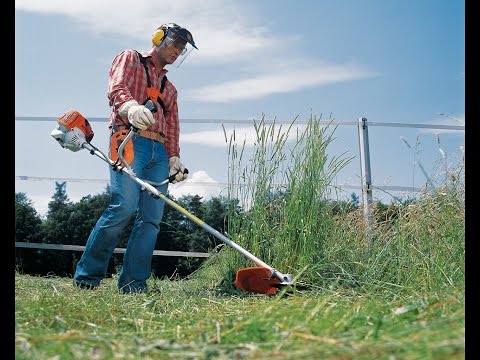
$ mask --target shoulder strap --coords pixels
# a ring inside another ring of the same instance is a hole
[[[160,94],[163,94],[164,89],[167,78],[164,74],[164,77],[162,79],[160,91]],[[159,95],[157,98],[157,101],[161,106],[165,114],[165,106],[161,97]]]
[[[150,87],[151,87],[151,82],[149,74],[148,69],[145,58],[141,55],[141,53],[135,50],[136,51],[143,66],[145,70],[147,79],[147,86]]]
[[[165,82],[166,84],[167,78],[165,74],[162,79],[160,91],[163,95],[163,91],[165,87]]]
[[[149,74],[147,65],[146,60],[141,54],[141,53],[135,50],[136,51],[143,66],[145,70],[147,79],[147,87],[149,88],[152,86],[151,81]],[[160,93],[162,94],[164,90],[167,79],[166,75],[164,75],[161,82]],[[163,101],[160,96],[158,98],[157,96],[157,101],[161,106],[165,113],[165,107]]]

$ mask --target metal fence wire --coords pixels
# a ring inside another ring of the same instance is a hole
[[[359,185],[341,185],[337,187],[344,189],[360,189],[361,193],[365,227],[369,239],[373,224],[373,218],[371,206],[373,202],[373,191],[376,189],[380,191],[405,191],[418,192],[420,188],[405,186],[390,186],[386,185],[378,186],[372,183],[370,160],[370,149],[368,131],[369,127],[413,128],[438,130],[465,131],[465,125],[421,124],[417,123],[369,122],[366,117],[359,117],[357,121],[320,121],[320,125],[331,126],[356,126],[358,130],[359,160],[361,173]],[[63,177],[45,177],[22,175],[15,175],[15,180],[24,181],[54,181],[100,183],[108,183],[107,179],[83,179]],[[15,247],[78,251],[83,251],[84,246],[53,244],[15,242]],[[217,119],[181,119],[181,123],[202,124],[232,124],[253,125],[253,120]],[[160,256],[201,257],[209,257],[208,253],[170,251],[155,250],[153,255]],[[16,116],[15,121],[55,122],[57,117],[28,117]],[[264,119],[263,123],[290,124],[291,121]],[[96,117],[92,118],[88,117],[88,121],[106,123],[109,119]],[[193,184],[197,184],[217,186],[221,185],[226,186],[229,184],[218,182],[214,184],[209,183],[189,182]],[[307,124],[308,120],[296,120],[295,124]],[[115,253],[124,253],[126,249],[116,248]]]

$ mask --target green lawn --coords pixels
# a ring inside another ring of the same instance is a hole
[[[379,293],[357,293],[351,289],[312,291],[300,291],[293,289],[275,296],[244,294],[220,294],[209,285],[197,280],[172,281],[149,279],[150,290],[147,294],[123,295],[117,292],[115,279],[106,279],[96,291],[74,289],[71,279],[65,278],[16,275],[16,359],[294,359],[463,359],[465,355],[465,323],[464,290],[453,287],[442,293],[418,293],[396,296]]]

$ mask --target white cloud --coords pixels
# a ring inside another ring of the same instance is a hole
[[[188,179],[179,183],[169,185],[169,193],[177,199],[184,195],[197,195],[202,196],[203,200],[207,200],[212,197],[220,195],[223,185],[219,183],[208,175],[205,171],[201,170],[202,171],[197,171],[190,175]]]
[[[235,134],[235,143],[241,145],[245,142],[245,147],[253,146],[257,138],[257,134],[253,126],[234,128],[229,129],[225,128],[225,134],[223,130],[216,130],[202,131],[190,133],[182,133],[180,136],[181,143],[188,143],[197,144],[205,146],[218,147],[226,148],[234,132]],[[287,142],[288,141],[294,141],[297,131],[301,133],[305,130],[306,125],[296,125],[291,128]],[[288,129],[289,124],[282,126],[281,131],[279,125],[275,129],[276,133],[280,131],[283,133]]]
[[[195,54],[197,63],[217,61],[223,62],[248,56],[254,51],[263,51],[277,42],[268,34],[268,30],[260,21],[256,21],[255,12],[242,3],[224,0],[188,0],[163,2],[154,0],[141,0],[133,3],[129,0],[93,0],[71,1],[44,0],[40,1],[32,0],[16,0],[15,8],[19,10],[50,14],[64,15],[73,19],[87,31],[98,34],[111,33],[119,34],[139,39],[146,39],[163,23],[174,22],[190,30],[200,51]]]
[[[377,74],[357,66],[353,65],[339,65],[311,64],[307,66],[293,66],[287,71],[285,71],[285,63],[274,68],[270,67],[268,73],[261,73],[249,78],[229,81],[218,84],[209,84],[204,87],[195,89],[186,93],[186,97],[199,101],[212,102],[228,102],[236,100],[252,99],[276,93],[285,93],[297,91],[305,88],[326,85],[340,82],[363,79],[369,77],[376,76]]]

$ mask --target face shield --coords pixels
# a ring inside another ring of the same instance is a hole
[[[176,59],[171,65],[172,65],[178,68],[181,64],[194,49],[198,49],[195,44],[192,37],[191,33],[187,30],[183,28],[170,28],[167,32],[164,39],[158,48],[167,47],[173,47],[179,50],[181,52]]]

